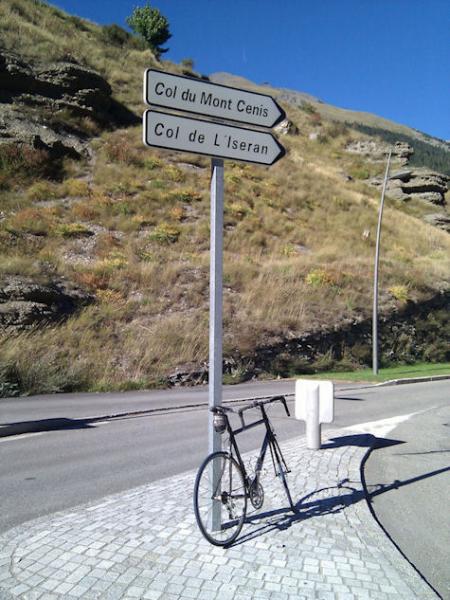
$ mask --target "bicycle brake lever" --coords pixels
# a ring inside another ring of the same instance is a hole
[[[284,406],[287,416],[291,417],[290,413],[289,408],[288,410],[287,403],[285,397],[283,397],[282,400],[282,402]]]

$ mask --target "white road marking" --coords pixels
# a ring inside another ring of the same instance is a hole
[[[388,434],[400,424],[406,421],[413,416],[425,411],[418,411],[405,415],[401,415],[393,417],[370,422],[362,423],[343,428],[345,429],[361,433],[366,433],[374,435],[377,437],[384,437]]]
[[[0,438],[0,443],[2,443],[19,440],[19,439],[23,439],[31,437],[36,436],[42,435],[49,432],[43,431],[41,432],[34,432],[26,434],[20,434],[9,436],[2,438]]]

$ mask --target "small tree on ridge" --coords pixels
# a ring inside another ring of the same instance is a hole
[[[166,53],[168,49],[161,46],[171,38],[168,20],[162,15],[158,9],[151,7],[148,2],[145,6],[135,8],[131,16],[126,19],[127,23],[134,32],[143,38],[158,58],[161,54]]]

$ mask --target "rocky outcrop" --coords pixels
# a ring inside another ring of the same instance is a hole
[[[435,213],[429,214],[425,216],[425,221],[432,225],[441,229],[450,234],[450,214],[446,213]]]
[[[347,145],[346,151],[354,154],[358,154],[364,156],[374,162],[385,162],[388,156],[390,151],[392,151],[392,159],[397,161],[397,164],[406,165],[410,157],[414,153],[414,149],[408,144],[404,142],[396,142],[394,145],[373,140],[356,140]]]
[[[102,76],[92,70],[72,62],[61,62],[48,64],[31,65],[16,54],[0,49],[0,143],[23,143],[46,150],[53,156],[69,155],[78,156],[87,152],[86,142],[93,127],[87,127],[86,117],[97,127],[112,127],[137,122],[137,117],[113,99],[110,85]]]
[[[407,201],[415,198],[438,205],[445,205],[445,195],[448,190],[450,180],[450,176],[435,172],[425,168],[410,168],[394,172],[389,177],[386,188],[386,193],[391,197]],[[371,181],[372,185],[381,186],[383,182],[383,177],[378,177]]]
[[[93,302],[95,298],[80,288],[62,280],[56,281],[46,284],[42,284],[20,277],[12,277],[0,283],[0,328],[20,330],[32,328],[37,325],[62,321],[79,309]]]
[[[284,119],[284,120],[274,127],[274,129],[278,134],[283,135],[297,135],[298,133],[298,129],[296,125],[291,121],[287,119]]]
[[[0,143],[23,144],[30,146],[36,149],[47,151],[51,158],[59,158],[66,155],[75,158],[90,155],[86,141],[86,136],[78,132],[65,132],[63,127],[58,127],[58,132],[48,125],[45,120],[35,111],[24,112],[19,108],[0,104]]]

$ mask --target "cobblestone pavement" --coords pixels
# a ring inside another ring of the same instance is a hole
[[[290,600],[428,599],[438,597],[396,549],[375,522],[365,500],[359,469],[373,437],[337,429],[327,433],[323,449],[317,452],[306,450],[304,438],[297,438],[281,445],[291,470],[290,481],[291,492],[300,509],[299,516],[285,510],[287,503],[281,483],[275,479],[270,464],[264,479],[265,505],[257,515],[253,514],[233,547],[224,549],[212,546],[203,539],[196,525],[192,505],[192,494],[195,472],[187,473],[106,498],[100,501],[35,521],[9,531],[0,538],[0,599],[20,598],[30,600],[82,599],[215,600],[246,600],[253,599]]]

